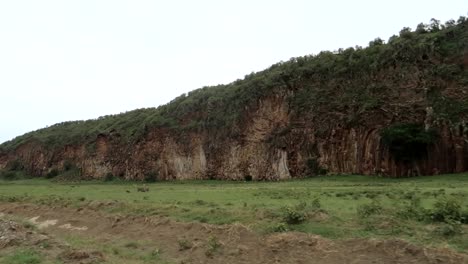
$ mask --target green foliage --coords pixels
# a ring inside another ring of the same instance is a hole
[[[280,232],[287,232],[289,230],[287,224],[283,223],[276,223],[268,227],[268,232],[275,232],[273,233]]]
[[[321,205],[320,197],[315,197],[312,201],[310,206],[313,211],[320,211],[322,208],[322,203]]]
[[[6,262],[4,263],[15,264],[38,264],[42,263],[42,256],[37,252],[33,250],[17,250],[12,254],[8,256],[5,260]]]
[[[461,118],[462,118],[464,114],[468,113],[468,101],[458,100],[447,97],[438,94],[433,96],[432,101],[435,113],[438,118],[449,120],[453,123],[459,122]]]
[[[422,158],[427,152],[427,147],[434,143],[437,137],[436,131],[430,130],[426,131],[423,126],[416,124],[396,124],[382,130],[381,135],[383,144],[387,146],[396,160],[405,161],[413,161]]]
[[[405,201],[405,202],[402,207],[397,213],[399,217],[407,220],[412,219],[418,221],[422,221],[426,220],[429,213],[426,209],[422,207],[421,203],[421,199],[418,197],[412,197],[409,201]]]
[[[307,219],[307,214],[305,210],[306,209],[306,205],[305,203],[301,203],[293,207],[289,206],[283,208],[283,221],[287,223],[288,224],[299,224],[303,222]]]
[[[465,221],[464,217],[462,213],[461,203],[454,198],[448,197],[444,197],[436,201],[433,211],[431,213],[431,219],[436,222],[444,222],[449,223],[452,221]]]
[[[374,200],[370,203],[364,204],[358,206],[357,209],[357,214],[361,219],[365,219],[371,216],[381,213],[383,208],[382,207],[380,203],[376,200]]]
[[[183,239],[178,239],[179,250],[182,251],[184,251],[192,248],[193,247],[193,243],[186,239],[182,238]]]
[[[15,160],[8,162],[6,166],[6,170],[11,171],[20,171],[24,169],[24,167],[20,161],[18,160]]]
[[[210,236],[207,242],[205,254],[206,256],[211,257],[220,250],[222,245],[219,241],[215,236]]]
[[[430,243],[433,247],[446,246],[468,253],[466,223],[462,221],[468,216],[468,174],[462,174],[396,179],[355,175],[344,175],[322,176],[298,180],[275,182],[253,182],[249,183],[230,181],[168,181],[146,184],[152,192],[139,193],[135,191],[127,192],[135,183],[123,181],[117,181],[106,183],[96,180],[71,183],[51,181],[39,178],[16,181],[0,181],[0,202],[9,202],[35,204],[52,207],[82,208],[95,203],[104,205],[95,208],[114,215],[151,217],[157,215],[163,216],[181,222],[201,222],[215,225],[230,224],[246,226],[256,231],[271,232],[297,231],[315,234],[334,239],[349,239],[359,237],[378,237],[382,239],[396,238],[408,240],[423,244]],[[446,210],[454,206],[440,205],[435,206],[436,202],[452,198],[460,204],[460,216],[462,220],[453,220],[455,233],[449,230],[452,222],[434,222],[431,217],[436,211],[440,215],[456,215],[458,208]],[[299,224],[288,224],[285,220],[286,206],[297,212],[300,217],[290,217],[303,222]],[[121,251],[129,250],[149,253],[146,245],[130,244]],[[203,251],[209,247],[201,239],[194,246]],[[463,233],[456,233],[457,226],[462,226]]]
[[[9,181],[18,179],[16,172],[12,171],[0,171],[0,178],[4,180],[8,180]]]
[[[434,233],[440,236],[447,237],[453,237],[453,236],[461,234],[463,230],[461,223],[457,221],[453,220],[450,220],[438,226],[435,228]]]

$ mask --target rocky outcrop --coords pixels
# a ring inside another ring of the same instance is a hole
[[[396,177],[461,172],[468,170],[468,159],[467,128],[463,123],[456,126],[446,123],[430,123],[439,133],[438,141],[427,149],[427,157],[410,163],[397,162],[381,141],[379,123],[374,127],[361,126],[347,127],[338,124],[321,136],[314,130],[315,124],[305,125],[290,111],[286,94],[278,94],[259,101],[254,110],[249,112],[248,122],[244,123],[240,137],[213,138],[209,131],[202,131],[198,133],[174,134],[166,129],[154,129],[138,142],[131,144],[122,144],[118,135],[99,135],[92,146],[81,145],[67,146],[61,149],[48,150],[39,143],[33,141],[20,147],[13,153],[0,157],[0,167],[5,167],[8,162],[19,159],[29,173],[36,175],[44,175],[54,168],[64,170],[65,163],[70,163],[79,168],[81,175],[86,178],[102,178],[109,174],[128,179],[143,179],[150,177],[161,180],[184,179],[213,179],[244,180],[250,178],[257,180],[280,180],[308,176],[317,172],[312,170],[310,163],[315,162],[318,168],[332,174],[356,174],[392,176]],[[423,122],[425,115],[419,116]]]

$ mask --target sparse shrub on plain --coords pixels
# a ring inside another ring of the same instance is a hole
[[[288,230],[288,226],[284,223],[278,223],[276,224],[275,224],[269,227],[267,231],[272,232],[287,232]]]
[[[17,202],[21,200],[19,197],[15,196],[10,196],[6,198],[6,201],[11,203],[13,202]]]
[[[427,218],[428,212],[425,208],[422,207],[420,199],[416,197],[414,197],[411,199],[403,205],[401,209],[397,212],[397,214],[400,218],[407,219],[411,219],[419,221],[423,221]]]
[[[194,246],[193,245],[191,242],[186,239],[179,239],[178,242],[179,247],[179,251],[182,251],[190,249]]]
[[[377,200],[373,200],[371,203],[359,205],[357,208],[357,213],[360,218],[363,219],[367,218],[373,215],[375,215],[381,213],[383,208]]]
[[[215,236],[210,236],[207,242],[207,248],[205,252],[205,255],[209,257],[212,257],[215,253],[219,251],[222,245]]]
[[[43,262],[43,258],[41,254],[34,250],[27,249],[23,250],[17,250],[10,255],[8,256],[4,259],[4,263],[15,264],[39,264]]]
[[[321,204],[320,197],[315,197],[312,201],[310,206],[313,211],[318,211],[322,210],[322,206]]]
[[[157,249],[152,250],[149,255],[149,259],[154,260],[159,260],[161,256],[161,249],[157,248]]]
[[[305,211],[306,204],[305,203],[301,203],[293,207],[289,206],[285,207],[283,213],[283,220],[288,224],[299,224],[303,222],[307,219],[307,214]]]
[[[447,221],[443,223],[434,230],[435,234],[440,235],[438,236],[449,237],[455,236],[463,233],[462,228],[460,221],[451,220],[447,220]]]
[[[195,205],[202,206],[207,205],[207,202],[203,200],[199,199],[196,200],[192,203]]]
[[[21,224],[23,224],[23,228],[24,227],[27,229],[32,229],[32,230],[36,229],[36,224],[35,226],[32,222],[28,221],[25,221]]]
[[[434,207],[430,214],[431,219],[436,222],[445,222],[447,223],[451,221],[460,221],[464,220],[462,216],[462,209],[461,205],[459,201],[451,197],[444,197],[435,202]]]

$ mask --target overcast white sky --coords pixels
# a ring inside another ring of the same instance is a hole
[[[251,72],[264,69],[277,62],[299,56],[358,45],[365,46],[372,39],[380,37],[386,40],[405,26],[414,28],[420,22],[427,22],[434,17],[443,21],[467,14],[468,6],[466,0],[437,1],[433,0],[354,1],[270,0],[191,0],[154,1],[83,0],[77,1],[0,0],[0,143],[29,131],[64,121],[95,118],[102,115],[113,114],[144,107],[154,107],[168,102],[178,95],[203,86],[229,83]]]

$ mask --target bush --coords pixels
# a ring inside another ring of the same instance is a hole
[[[17,264],[37,264],[42,263],[43,259],[43,258],[40,253],[37,252],[33,250],[25,249],[27,250],[18,250],[16,251],[11,255],[6,258],[4,263]]]
[[[381,213],[382,209],[382,206],[375,200],[368,204],[363,204],[358,206],[357,208],[357,212],[358,216],[362,219],[364,219],[376,214]]]
[[[461,234],[463,232],[462,229],[461,223],[457,221],[449,220],[448,222],[444,223],[436,228],[434,231],[437,235],[445,237],[450,237]]]
[[[211,257],[217,252],[218,252],[222,245],[218,240],[216,237],[212,236],[208,238],[207,244],[207,248],[205,252],[205,255],[209,257]]]
[[[305,211],[306,204],[305,203],[301,203],[293,207],[289,207],[289,206],[284,208],[283,216],[283,220],[288,224],[299,224],[303,222],[307,219],[307,215]]]
[[[463,215],[461,206],[460,202],[453,198],[445,197],[435,202],[432,212],[430,214],[431,219],[436,222],[443,222],[448,223],[452,221],[463,221],[465,220]]]
[[[190,249],[194,246],[193,245],[191,242],[186,239],[179,239],[178,242],[179,247],[179,251],[182,251]]]
[[[7,180],[16,180],[17,178],[17,176],[15,172],[11,171],[5,171],[7,172],[2,172],[0,175],[2,179]]]
[[[248,182],[253,180],[252,176],[250,175],[245,175],[244,178],[244,180]]]
[[[8,162],[7,166],[6,164],[6,169],[10,171],[19,171],[24,169],[24,167],[19,160],[16,160]]]
[[[312,201],[311,205],[311,209],[314,211],[320,211],[322,207],[321,202],[319,197],[315,197]]]
[[[428,213],[427,210],[422,207],[419,198],[413,197],[410,201],[405,204],[397,213],[400,218],[407,219],[413,219],[419,221],[423,221],[425,220]]]
[[[273,232],[287,232],[288,230],[288,228],[286,224],[284,223],[278,223],[273,225],[268,228],[268,231]]]

